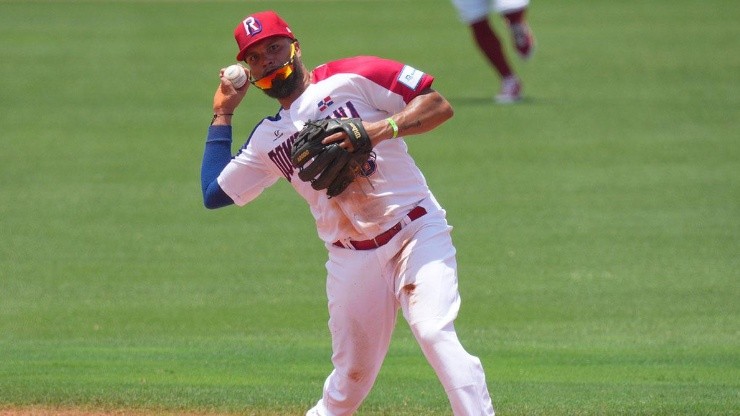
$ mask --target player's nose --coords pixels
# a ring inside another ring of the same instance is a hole
[[[264,71],[269,71],[275,68],[276,66],[276,61],[274,57],[270,56],[263,59],[261,64],[263,72]]]

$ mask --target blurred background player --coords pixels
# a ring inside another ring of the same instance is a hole
[[[494,97],[496,102],[504,104],[516,102],[521,98],[521,82],[510,65],[504,52],[501,41],[491,26],[489,16],[493,10],[506,20],[510,30],[514,46],[521,58],[526,59],[530,58],[534,50],[534,38],[530,29],[525,20],[525,14],[530,0],[452,0],[461,20],[469,26],[477,45],[502,79],[499,93]]]

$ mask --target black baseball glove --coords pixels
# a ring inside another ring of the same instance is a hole
[[[328,197],[333,197],[342,193],[357,176],[362,174],[360,169],[372,155],[372,144],[360,118],[340,118],[338,119],[326,119],[314,121],[309,120],[300,132],[293,145],[291,156],[291,160],[294,166],[299,169],[298,176],[302,181],[310,181],[313,188],[317,190],[326,189]],[[340,142],[335,142],[325,145],[321,141],[328,136],[343,131],[348,135],[353,146],[352,153],[339,146]]]

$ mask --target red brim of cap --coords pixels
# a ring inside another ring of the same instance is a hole
[[[295,41],[294,37],[282,34],[274,34],[268,35],[259,37],[259,36],[251,38],[247,44],[240,50],[236,57],[237,61],[243,61],[247,51],[250,47],[259,42],[265,39],[277,37],[284,37]]]

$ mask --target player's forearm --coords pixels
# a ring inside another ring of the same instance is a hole
[[[424,133],[434,129],[452,117],[454,112],[450,104],[442,95],[431,89],[410,101],[406,107],[400,112],[392,116],[398,128],[397,136],[406,136]],[[393,134],[392,126],[388,122],[388,127],[391,138]]]
[[[233,204],[233,200],[226,195],[219,185],[217,179],[219,175],[224,168],[230,161],[232,157],[231,152],[232,135],[231,126],[219,125],[214,125],[209,128],[208,135],[204,151],[201,169],[201,182],[204,204],[207,208],[212,209],[221,207]]]

